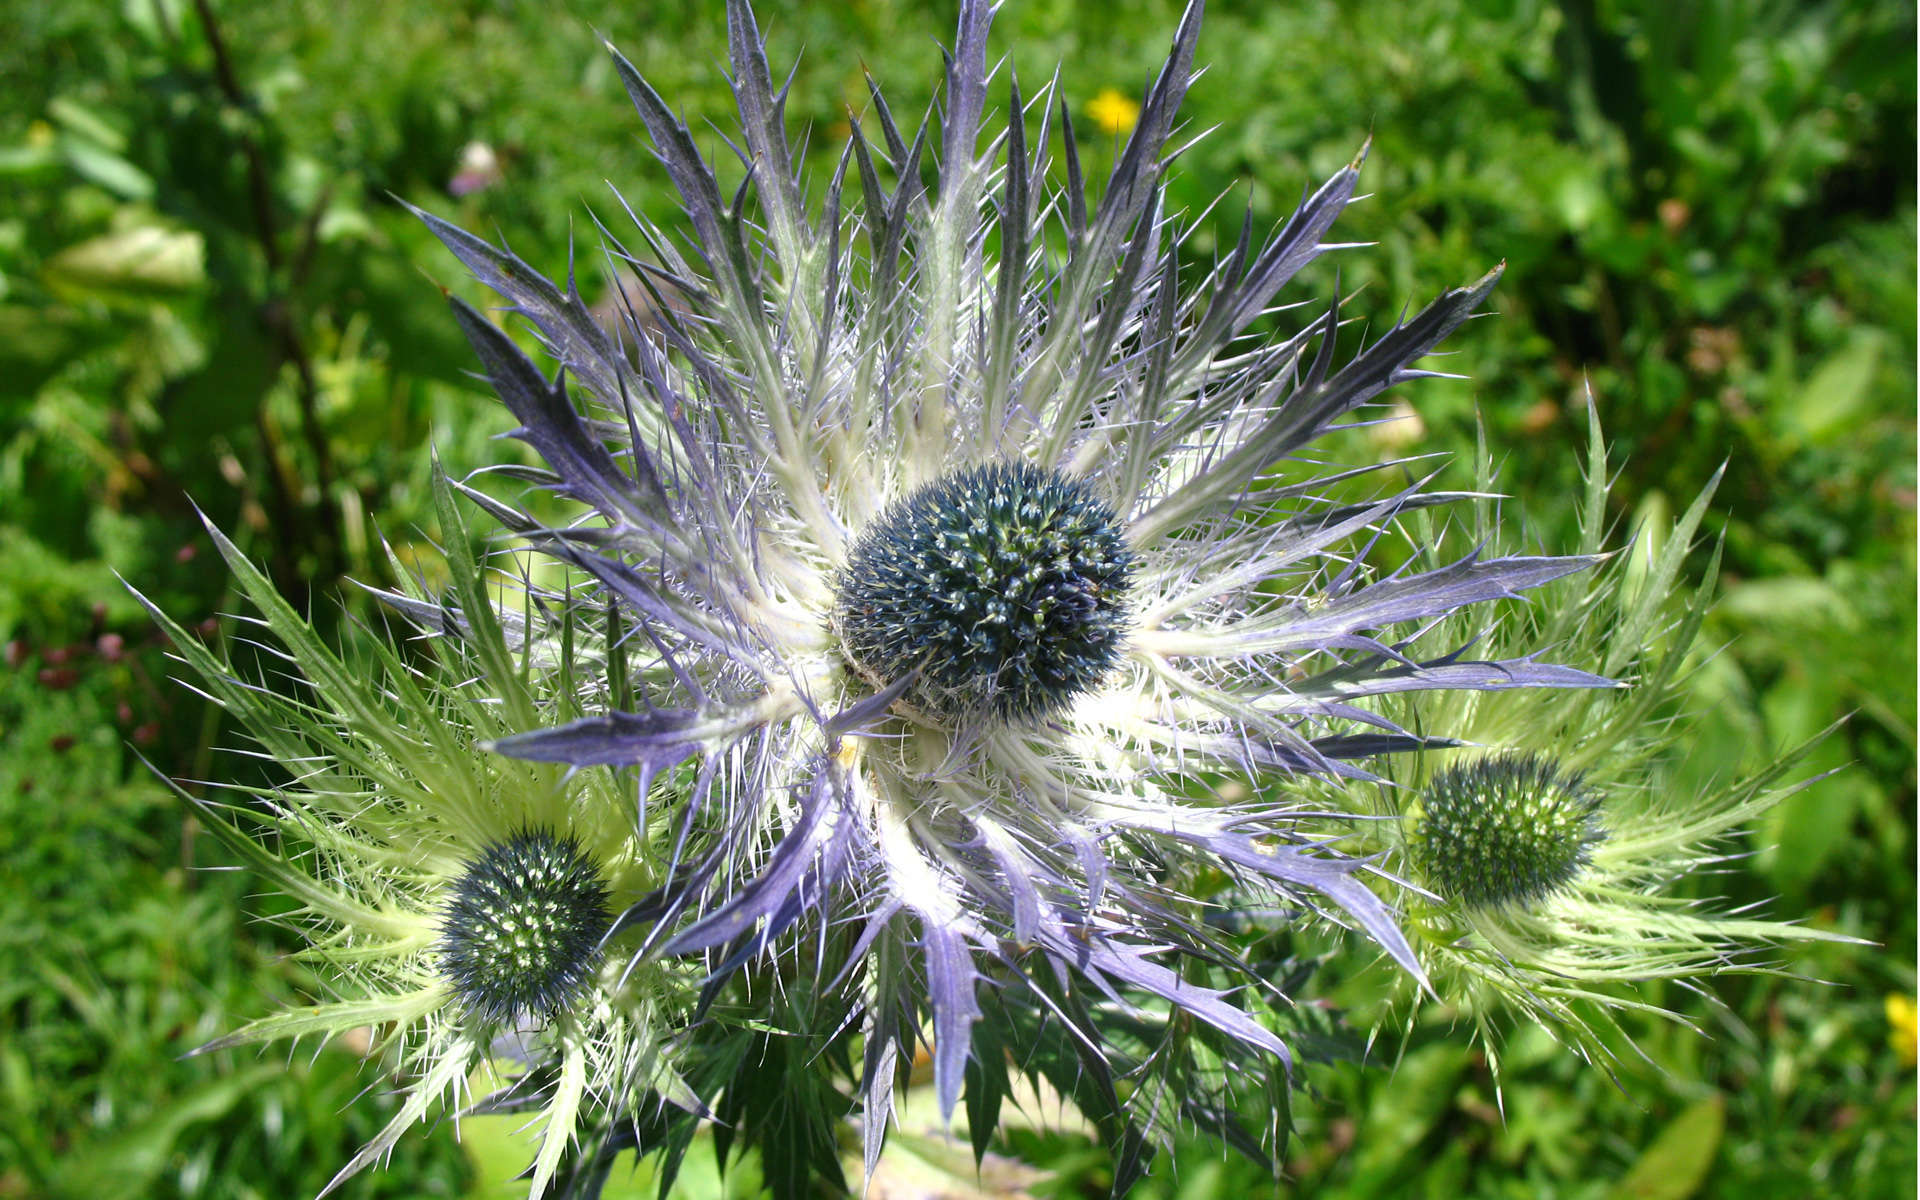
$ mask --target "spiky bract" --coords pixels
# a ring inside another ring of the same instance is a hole
[[[1605,836],[1597,820],[1599,800],[1577,777],[1563,774],[1547,756],[1507,752],[1453,765],[1437,773],[1421,794],[1410,851],[1423,883],[1462,906],[1526,905],[1566,886],[1588,864],[1591,847]]]
[[[908,695],[925,710],[953,719],[981,716],[1017,721],[1055,713],[1113,673],[1124,635],[1131,560],[1112,510],[1084,485],[1021,462],[963,469],[912,492],[872,520],[854,543],[837,582],[836,623],[849,656],[881,686],[917,674]]]
[[[467,1012],[484,1024],[506,1024],[523,1015],[545,1021],[566,1010],[588,987],[601,957],[600,942],[610,923],[606,889],[593,862],[574,839],[543,829],[530,829],[486,848],[461,871],[446,911],[439,944],[441,966]]]

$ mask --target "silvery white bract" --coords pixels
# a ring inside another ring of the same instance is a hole
[[[1251,1078],[1283,1081],[1289,1050],[1262,1005],[1280,995],[1212,934],[1182,883],[1202,863],[1297,914],[1345,922],[1418,976],[1421,967],[1359,862],[1313,834],[1283,783],[1297,773],[1364,777],[1367,759],[1428,744],[1367,708],[1367,697],[1434,689],[1608,686],[1605,678],[1524,658],[1472,662],[1472,648],[1416,640],[1436,618],[1582,570],[1593,558],[1477,557],[1382,577],[1365,562],[1372,540],[1406,510],[1449,500],[1415,486],[1354,505],[1329,500],[1375,466],[1333,472],[1302,452],[1389,389],[1436,373],[1416,365],[1484,301],[1498,270],[1389,327],[1343,332],[1338,302],[1324,303],[1270,336],[1278,291],[1316,256],[1357,184],[1358,160],[1323,183],[1269,239],[1252,232],[1207,271],[1183,261],[1181,216],[1164,211],[1161,187],[1192,69],[1201,5],[1192,4],[1109,177],[1090,200],[1065,105],[1051,86],[1029,101],[1010,72],[989,69],[989,4],[963,2],[942,104],[907,137],[878,95],[818,202],[806,198],[754,18],[742,0],[728,7],[745,181],[728,196],[682,120],[623,57],[614,60],[684,207],[687,230],[604,231],[610,274],[638,273],[651,299],[607,330],[578,295],[482,240],[423,213],[452,251],[526,321],[565,371],[549,380],[486,315],[454,302],[489,379],[551,471],[543,481],[592,512],[558,529],[467,488],[470,496],[589,585],[536,596],[529,612],[619,610],[633,699],[603,680],[588,700],[611,711],[494,740],[498,754],[589,769],[633,768],[640,843],[665,855],[667,883],[614,921],[633,961],[705,955],[710,1002],[747,966],[775,993],[805,991],[821,1029],[858,1031],[868,1168],[884,1138],[895,1080],[926,1036],[943,1114],[967,1091],[976,1146],[992,1127],[1018,1030],[1064,1031],[1070,1070],[1112,1096],[1114,1071],[1136,1073],[1132,1120],[1159,1126],[1221,1122],[1208,1089],[1185,1077],[1199,1048]],[[1250,781],[1254,802],[1218,799],[1229,780]]]

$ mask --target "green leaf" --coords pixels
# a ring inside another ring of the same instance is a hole
[[[0,146],[0,177],[19,177],[41,175],[56,167],[59,160],[50,145],[23,145]]]
[[[984,1161],[993,1134],[999,1128],[1002,1103],[1009,1093],[1009,1081],[1006,1066],[1006,1051],[1000,1038],[1001,1028],[994,1022],[983,1022],[974,1029],[972,1051],[966,1065],[964,1095],[968,1130],[975,1163]]]
[[[144,225],[86,240],[59,252],[45,266],[46,281],[52,288],[72,294],[130,300],[173,295],[196,288],[205,282],[205,246],[201,234],[167,229],[156,225]]]
[[[409,993],[327,1003],[301,1008],[284,1010],[255,1020],[234,1033],[217,1039],[192,1052],[197,1055],[262,1042],[315,1035],[332,1036],[353,1028],[365,1026],[377,1027],[392,1023],[403,1029],[444,1004],[447,991],[437,983]]]
[[[479,563],[473,553],[468,526],[448,480],[436,462],[433,483],[434,503],[441,527],[443,549],[462,611],[471,625],[471,641],[491,686],[496,689],[510,729],[533,729],[537,719],[532,697],[505,643],[498,616]]]
[[[62,140],[60,150],[68,165],[79,175],[127,200],[146,201],[153,197],[155,189],[154,181],[150,176],[117,154],[86,141],[70,138]]]
[[[180,1136],[191,1125],[223,1116],[246,1096],[250,1090],[284,1069],[276,1064],[261,1064],[240,1073],[216,1079],[183,1096],[173,1098],[148,1119],[126,1131],[78,1149],[65,1157],[57,1194],[79,1196],[126,1196],[151,1194],[152,1186],[171,1160]]]
[[[1857,328],[1845,344],[1822,361],[1799,391],[1779,411],[1782,436],[1794,440],[1824,444],[1856,429],[1870,396],[1884,347],[1884,337],[1878,330]]]
[[[1809,766],[1837,772],[1814,787],[1790,796],[1768,812],[1759,827],[1759,842],[1765,847],[1755,864],[1781,893],[1795,897],[1805,895],[1810,884],[1850,843],[1855,816],[1881,798],[1872,778],[1849,760],[1845,743],[1835,740],[1820,747]]]
[[[1714,1161],[1725,1127],[1725,1100],[1718,1092],[1686,1109],[1668,1125],[1609,1193],[1609,1200],[1686,1200],[1698,1191]]]
[[[115,153],[123,152],[127,146],[127,138],[105,117],[70,97],[61,96],[50,100],[47,105],[47,115],[56,123],[72,133],[103,150]]]

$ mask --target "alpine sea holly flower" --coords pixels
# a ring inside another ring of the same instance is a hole
[[[630,707],[602,690],[603,715],[566,720],[577,696],[490,747],[509,759],[635,770],[640,843],[664,849],[664,886],[620,915],[616,931],[642,930],[634,962],[705,955],[712,998],[741,966],[764,961],[787,989],[813,989],[832,1028],[860,1031],[868,1167],[883,1138],[896,1074],[927,1024],[941,1112],[955,1109],[983,1006],[1022,1005],[1075,1032],[1073,1072],[1111,1088],[1102,1022],[1118,1010],[1178,1041],[1195,1028],[1264,1077],[1282,1072],[1289,1050],[1258,1009],[1274,990],[1208,934],[1180,882],[1187,866],[1208,862],[1291,906],[1347,922],[1419,978],[1420,961],[1362,871],[1284,802],[1222,804],[1209,790],[1226,778],[1369,777],[1369,761],[1423,743],[1365,705],[1369,697],[1435,689],[1596,688],[1608,680],[1520,655],[1483,663],[1421,635],[1434,620],[1583,570],[1590,557],[1463,556],[1425,571],[1379,574],[1366,560],[1373,538],[1408,512],[1449,499],[1414,487],[1338,504],[1373,467],[1329,472],[1304,453],[1313,442],[1394,388],[1438,373],[1417,365],[1485,301],[1499,270],[1366,337],[1344,329],[1337,301],[1277,337],[1263,325],[1286,282],[1321,253],[1358,180],[1358,158],[1311,193],[1276,234],[1256,239],[1250,215],[1234,250],[1205,272],[1182,260],[1183,218],[1163,209],[1161,185],[1193,67],[1201,5],[1190,6],[1103,189],[1089,199],[1065,100],[988,69],[989,4],[963,2],[940,111],[907,137],[876,89],[866,127],[858,121],[817,207],[808,206],[753,13],[737,0],[727,18],[745,178],[730,196],[671,107],[616,50],[613,60],[686,211],[686,238],[631,214],[636,244],[603,225],[608,274],[637,273],[661,302],[603,329],[578,294],[487,242],[422,213],[455,255],[533,327],[564,373],[551,381],[483,314],[453,302],[492,384],[551,471],[547,483],[591,512],[562,529],[470,492],[534,546],[590,580],[578,602],[622,606],[635,631],[611,651],[640,689]],[[1172,1103],[1140,1118],[1170,1124],[1198,1118],[1206,1101],[1178,1078],[1190,1056],[1148,1053]],[[975,1055],[970,1120],[992,1126],[1003,1064]],[[1005,128],[982,140],[990,93],[1003,85]]]
[[[1585,576],[1546,588],[1528,609],[1496,624],[1463,612],[1441,619],[1433,633],[1496,656],[1548,644],[1558,657],[1631,684],[1627,689],[1547,692],[1500,698],[1468,693],[1394,697],[1383,715],[1399,723],[1438,723],[1463,744],[1383,761],[1379,773],[1396,786],[1348,785],[1332,802],[1389,819],[1360,825],[1360,839],[1379,845],[1390,866],[1426,892],[1405,897],[1404,926],[1440,997],[1467,1014],[1496,1065],[1498,1018],[1505,1011],[1544,1025],[1589,1059],[1616,1058],[1627,1042],[1615,1016],[1637,1010],[1682,1020],[1641,995],[1636,985],[1771,968],[1762,956],[1777,944],[1802,939],[1849,940],[1838,935],[1740,912],[1716,912],[1687,883],[1729,856],[1725,843],[1774,805],[1812,783],[1787,781],[1805,746],[1781,756],[1763,772],[1698,794],[1669,780],[1684,728],[1685,685],[1715,579],[1682,594],[1680,576],[1715,489],[1710,483],[1677,520],[1643,523],[1628,552]],[[1597,555],[1608,540],[1606,456],[1597,417],[1592,418],[1580,518],[1580,548]],[[1478,547],[1502,542],[1490,506],[1454,535]],[[1449,538],[1430,531],[1423,553],[1443,557]],[[1493,470],[1483,454],[1477,487],[1490,492]]]
[[[680,1027],[695,998],[698,976],[672,962],[634,971],[604,952],[614,910],[659,887],[658,860],[632,839],[631,799],[613,780],[481,753],[477,744],[525,723],[569,691],[574,670],[604,674],[604,663],[582,648],[549,661],[493,613],[449,488],[441,504],[459,636],[428,638],[423,654],[408,656],[379,637],[361,638],[352,661],[327,648],[256,567],[215,529],[213,537],[279,648],[259,648],[290,665],[300,694],[264,686],[229,656],[151,610],[206,693],[249,731],[264,757],[292,774],[284,784],[234,788],[243,803],[188,799],[206,827],[296,904],[289,918],[309,943],[302,956],[335,999],[258,1019],[200,1052],[285,1038],[328,1038],[370,1027],[406,1083],[406,1097],[385,1129],[340,1170],[327,1191],[386,1154],[406,1131],[449,1095],[457,1099],[498,1038],[515,1038],[544,1069],[514,1082],[540,1088],[541,1138],[530,1172],[535,1197],[553,1182],[580,1123],[642,1085],[669,1101],[697,1105],[661,1032]],[[448,620],[446,611],[420,591],[386,598],[408,612]]]

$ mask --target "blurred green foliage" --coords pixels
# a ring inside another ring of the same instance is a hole
[[[1506,260],[1499,315],[1456,338],[1454,366],[1475,382],[1420,389],[1418,422],[1355,433],[1343,452],[1467,451],[1485,421],[1521,518],[1546,547],[1564,534],[1588,389],[1615,444],[1621,525],[1690,495],[1723,463],[1725,582],[1680,778],[1721,778],[1848,716],[1816,768],[1839,773],[1782,808],[1755,842],[1770,848],[1711,881],[1711,889],[1877,941],[1877,950],[1815,946],[1788,965],[1838,986],[1765,978],[1724,981],[1723,1001],[1668,996],[1706,1031],[1647,1027],[1646,1062],[1617,1084],[1529,1030],[1515,1031],[1501,1083],[1432,1021],[1391,1065],[1312,1078],[1287,1178],[1312,1194],[1636,1197],[1912,1194],[1914,1077],[1888,1047],[1883,997],[1914,992],[1914,16],[1909,4],[1743,0],[1448,0],[1275,3],[1216,3],[1187,117],[1198,134],[1169,193],[1204,256],[1236,235],[1242,205],[1269,222],[1370,138],[1369,201],[1348,214],[1342,235],[1379,246],[1316,264],[1378,318]],[[636,209],[670,222],[676,210],[595,40],[613,39],[690,117],[710,153],[728,104],[718,0],[669,8],[578,0],[565,16],[527,0],[267,5],[150,0],[88,5],[13,0],[0,64],[0,347],[0,874],[28,885],[0,893],[0,1195],[269,1196],[312,1193],[384,1117],[378,1074],[339,1046],[284,1061],[179,1058],[210,1035],[317,985],[251,917],[267,903],[219,865],[127,743],[165,775],[190,781],[236,770],[217,720],[180,688],[115,572],[218,637],[226,583],[193,509],[244,535],[315,616],[367,613],[342,578],[382,579],[381,535],[410,557],[430,534],[428,445],[463,469],[498,459],[503,416],[465,382],[470,363],[435,285],[484,300],[394,198],[505,236],[537,266],[560,269],[572,238],[589,300],[608,289],[587,211],[617,225],[608,179]],[[885,80],[901,114],[926,106],[953,6],[862,1],[764,12],[776,62],[802,54],[788,108],[822,180],[867,100],[862,68]],[[1179,13],[1172,0],[1033,0],[1002,11],[997,41],[1030,89],[1064,60],[1063,97],[1078,110],[1102,88],[1143,86]],[[451,1195],[487,1183],[445,1128],[413,1140],[355,1195]],[[1010,1130],[1004,1147],[1052,1173],[1035,1194],[1076,1195],[1100,1182],[1102,1158],[1075,1135]],[[1269,1181],[1196,1144],[1141,1189],[1158,1198],[1263,1194]],[[1097,171],[1113,140],[1082,120],[1083,152]]]

